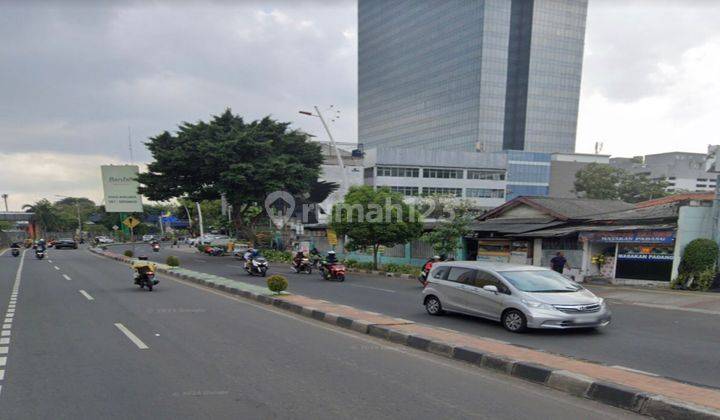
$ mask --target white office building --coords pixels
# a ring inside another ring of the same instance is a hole
[[[667,192],[710,192],[715,191],[716,183],[716,174],[708,173],[705,169],[706,153],[670,152],[631,158],[613,158],[609,160],[611,165],[636,174],[644,174],[653,179],[665,179],[669,184]]]
[[[506,178],[507,158],[504,154],[485,154],[470,152],[442,151],[419,149],[389,149],[367,149],[364,159],[364,184],[379,187],[387,187],[406,196],[410,202],[420,197],[437,195],[469,200],[479,208],[493,208],[504,203],[507,184]]]

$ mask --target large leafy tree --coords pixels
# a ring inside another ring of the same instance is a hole
[[[46,236],[48,232],[60,231],[62,228],[61,218],[51,202],[46,199],[42,199],[33,204],[27,204],[22,207],[26,212],[33,213],[32,220],[36,225],[41,236]]]
[[[392,192],[387,188],[374,189],[370,186],[352,186],[345,197],[343,202],[337,204],[333,207],[330,226],[338,235],[347,235],[350,240],[346,246],[349,250],[363,249],[371,247],[373,255],[373,264],[376,269],[378,250],[380,246],[390,247],[408,242],[419,237],[422,233],[423,225],[419,214],[414,207],[404,202],[402,194]]]
[[[618,194],[624,202],[634,203],[663,197],[668,195],[666,188],[670,185],[664,178],[660,180],[655,180],[649,179],[645,174],[632,174],[626,173],[621,176],[618,186]]]
[[[619,197],[617,186],[620,180],[621,172],[619,169],[603,164],[591,163],[584,168],[576,173],[574,185],[576,193],[582,195],[586,198],[597,199],[618,199]]]
[[[175,134],[164,132],[152,138],[146,144],[155,160],[148,165],[148,172],[139,174],[140,192],[152,200],[163,201],[175,198],[186,198],[192,201],[216,200],[223,192],[233,207],[233,219],[237,228],[252,236],[248,228],[260,214],[256,211],[262,205],[267,194],[280,189],[298,197],[309,194],[311,186],[318,179],[322,157],[319,145],[310,142],[307,134],[289,128],[290,123],[276,121],[268,117],[248,123],[228,109],[223,114],[213,117],[209,122],[183,123]],[[248,214],[255,214],[253,220],[248,220]]]
[[[604,199],[618,199],[626,202],[633,203],[661,197],[668,195],[666,189],[669,184],[665,179],[655,180],[649,178],[643,174],[633,174],[621,169],[602,164],[593,163],[576,173],[575,189],[578,194],[587,198]]]

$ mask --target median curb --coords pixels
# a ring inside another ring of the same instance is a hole
[[[275,295],[263,288],[238,281],[158,264],[158,271],[167,275],[206,286],[295,313],[316,320],[430,353],[548,387],[575,396],[589,399],[660,419],[711,419],[720,420],[720,391],[633,372],[533,350],[494,340],[472,337],[454,331],[432,327],[403,319],[391,317],[325,301],[292,294]],[[654,382],[644,388],[666,384],[676,388],[675,395],[698,401],[685,402],[660,393],[643,390],[644,384]],[[134,259],[90,247],[92,253],[129,264]],[[611,381],[606,377],[625,378],[637,388]],[[571,371],[572,369],[589,372],[600,371],[597,378]]]

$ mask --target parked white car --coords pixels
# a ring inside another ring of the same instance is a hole
[[[114,243],[115,241],[111,238],[104,236],[97,236],[96,239],[97,242],[103,244]]]

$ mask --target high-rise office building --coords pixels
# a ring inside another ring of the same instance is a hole
[[[574,152],[587,5],[587,0],[359,0],[359,140],[367,148],[415,148],[493,152],[507,150],[550,153]]]

